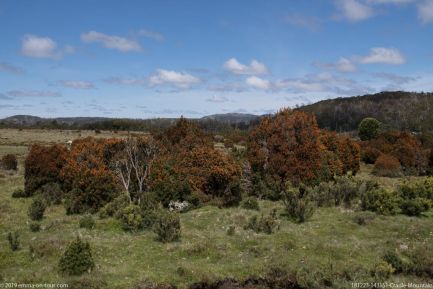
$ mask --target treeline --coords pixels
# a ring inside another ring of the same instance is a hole
[[[356,130],[360,121],[366,117],[373,117],[388,126],[387,128],[401,131],[408,130],[414,132],[427,132],[433,130],[433,93],[423,93],[397,91],[393,92],[382,92],[375,94],[344,98],[328,99],[309,105],[298,108],[300,110],[315,114],[320,128],[322,128],[339,132],[350,131]]]
[[[66,130],[70,129],[79,130],[98,130],[121,131],[142,131],[155,132],[164,130],[175,124],[178,119],[174,118],[157,118],[153,119],[110,119],[95,121],[91,121],[87,122],[83,121],[67,121],[69,122],[53,119],[40,120],[32,122],[12,122],[5,120],[0,121],[0,128],[35,129],[62,129]],[[246,131],[251,127],[255,125],[259,122],[259,117],[257,120],[233,122],[210,119],[206,118],[207,119],[190,119],[190,121],[196,123],[199,127],[207,132],[218,133],[224,134],[235,130]]]

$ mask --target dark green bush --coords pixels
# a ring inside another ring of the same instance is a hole
[[[116,219],[123,209],[129,205],[129,201],[128,197],[124,194],[120,194],[120,195],[107,204],[102,208],[101,208],[99,212],[99,216],[101,219],[109,217],[116,217]]]
[[[300,186],[296,188],[292,186],[290,182],[288,182],[284,191],[282,192],[283,196],[283,200],[287,214],[291,219],[299,223],[304,222],[313,216],[314,210],[314,205],[311,199],[311,189],[301,184]]]
[[[393,215],[397,214],[399,210],[400,200],[398,194],[394,191],[389,191],[382,188],[375,189],[369,190],[362,195],[361,200],[361,206],[363,210],[368,210],[384,215]]]
[[[257,233],[261,233],[272,234],[278,227],[278,223],[276,214],[276,210],[272,210],[270,214],[266,216],[262,215],[261,215],[260,219],[257,215],[252,216],[249,220],[247,225],[243,228],[247,230],[252,230],[256,232]]]
[[[428,211],[431,206],[431,201],[427,199],[421,198],[417,198],[413,199],[403,199],[400,205],[403,214],[410,216],[420,216],[423,212]]]
[[[91,215],[86,215],[82,217],[79,222],[79,227],[81,228],[92,229],[94,228],[96,224],[95,221]]]
[[[3,156],[0,163],[4,170],[15,170],[16,172],[18,164],[16,156],[12,154],[8,154]]]
[[[402,258],[394,251],[388,251],[383,255],[382,259],[393,267],[396,273],[400,273],[406,270],[406,265]]]
[[[235,226],[231,225],[227,230],[227,234],[228,236],[232,236],[235,235],[236,230],[234,229],[236,229]]]
[[[46,202],[46,203],[50,205],[54,204],[56,205],[61,203],[63,195],[63,192],[60,185],[57,183],[48,183],[44,185],[36,192],[36,193],[41,195]]]
[[[36,222],[31,222],[29,225],[30,231],[35,232],[39,232],[41,228],[40,223]]]
[[[29,197],[26,193],[22,188],[19,188],[15,190],[12,194],[12,198],[22,198]]]
[[[368,117],[363,119],[360,123],[358,127],[358,134],[361,140],[365,141],[366,140],[370,140],[375,138],[379,135],[381,124],[379,121],[374,118]]]
[[[20,245],[19,233],[16,231],[14,232],[9,232],[7,236],[7,239],[9,243],[9,245],[12,251],[15,251],[19,249]]]
[[[139,206],[135,205],[130,205],[122,209],[122,210],[119,216],[119,218],[122,224],[123,229],[126,231],[137,231],[141,229],[142,227],[142,223],[143,219],[141,214],[141,210]]]
[[[222,195],[222,205],[223,207],[227,207],[238,206],[242,198],[242,192],[239,179],[234,181],[228,184]]]
[[[181,235],[181,228],[179,214],[162,210],[158,215],[157,219],[153,228],[154,231],[157,236],[156,239],[161,242],[165,243],[179,240]]]
[[[35,197],[28,210],[28,216],[29,216],[31,220],[37,221],[42,219],[46,208],[46,205],[43,199],[39,197]]]
[[[241,203],[241,207],[245,209],[251,210],[255,210],[259,211],[260,209],[259,204],[256,198],[254,197],[246,197]]]
[[[80,275],[93,269],[95,265],[93,260],[90,246],[88,242],[84,242],[78,237],[69,244],[59,262],[59,270],[63,273],[69,275]]]

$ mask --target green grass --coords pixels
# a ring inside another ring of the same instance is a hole
[[[335,272],[363,270],[367,272],[374,267],[386,250],[400,249],[406,245],[410,248],[417,242],[433,242],[433,210],[419,218],[403,216],[378,216],[369,224],[361,226],[353,222],[354,212],[340,208],[321,208],[316,211],[311,220],[303,224],[295,224],[285,218],[282,202],[260,201],[260,212],[237,208],[221,209],[209,206],[181,214],[182,237],[179,242],[164,244],[157,242],[152,232],[129,233],[123,232],[119,221],[112,219],[102,220],[95,216],[96,226],[93,230],[79,229],[80,216],[66,216],[63,206],[52,206],[47,209],[40,232],[30,232],[27,210],[32,199],[13,199],[10,194],[17,188],[23,187],[22,160],[18,173],[4,175],[0,180],[0,282],[67,283],[82,276],[73,278],[60,275],[57,269],[57,263],[67,244],[78,235],[91,244],[96,265],[95,271],[83,276],[92,280],[104,280],[109,288],[132,288],[134,284],[144,280],[173,283],[181,288],[191,283],[205,279],[210,280],[228,277],[243,278],[254,275],[261,275],[275,265],[294,270],[305,268],[307,272],[330,267]],[[280,230],[271,235],[259,234],[242,228],[253,214],[267,214],[274,208],[278,209]],[[6,239],[7,233],[16,230],[20,233],[21,250],[11,252]],[[416,276],[393,275],[389,282],[422,282]],[[23,147],[0,146],[0,156],[6,152],[26,153]],[[227,235],[227,230],[232,225],[236,227],[234,236]],[[364,168],[360,177],[368,178],[368,168]],[[339,288],[351,288],[348,281]],[[35,251],[32,257],[29,250],[30,244]],[[393,187],[397,180],[387,180]]]

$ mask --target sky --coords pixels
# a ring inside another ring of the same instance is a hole
[[[150,1],[142,0],[76,0],[72,1],[44,0],[0,0],[0,117],[25,114],[47,117],[65,117],[88,116],[142,118],[167,117],[199,117],[210,114],[234,112],[259,114],[272,113],[283,107],[292,107],[330,98],[351,96],[392,90],[433,91],[433,0],[217,0]]]

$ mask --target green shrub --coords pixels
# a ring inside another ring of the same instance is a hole
[[[228,236],[232,236],[235,235],[236,229],[235,231],[235,226],[231,225],[227,230],[227,234]]]
[[[422,198],[417,198],[413,199],[403,199],[400,205],[403,214],[410,216],[420,216],[423,212],[428,211],[431,206],[432,202],[429,200]]]
[[[37,193],[40,194],[47,204],[51,205],[54,204],[61,204],[62,199],[63,195],[63,191],[58,183],[48,183],[44,185],[39,189],[38,189]]]
[[[16,172],[18,164],[16,156],[12,154],[8,154],[3,156],[0,163],[4,170],[15,170]]]
[[[42,219],[46,208],[46,205],[43,199],[39,197],[35,197],[28,210],[28,216],[29,216],[31,220],[37,221]]]
[[[433,177],[429,177],[427,178],[422,180],[414,181],[406,181],[402,183],[399,187],[399,191],[403,199],[408,199],[423,198],[431,200],[433,200]]]
[[[223,207],[227,207],[238,206],[242,198],[242,192],[240,183],[239,179],[234,181],[228,184],[222,195],[222,205]]]
[[[252,230],[256,232],[257,233],[262,233],[271,234],[278,228],[278,224],[276,214],[276,210],[272,210],[270,214],[266,216],[261,215],[260,219],[257,215],[252,216],[249,220],[247,225],[243,228],[247,230]]]
[[[129,201],[128,197],[124,194],[121,194],[110,202],[106,204],[103,208],[101,208],[99,212],[99,216],[101,219],[109,217],[118,217],[123,208],[127,207],[129,205]]]
[[[342,176],[340,177],[335,177],[334,182],[330,187],[332,194],[334,197],[335,205],[339,205],[342,203],[344,203],[346,207],[350,207],[353,200],[359,196],[359,190],[360,184],[353,179],[352,177],[348,176]]]
[[[314,210],[314,205],[311,199],[310,194],[311,189],[308,188],[303,185],[297,188],[293,187],[290,182],[288,182],[284,191],[283,192],[283,200],[285,207],[287,213],[290,218],[299,223],[304,222],[313,216]]]
[[[12,194],[12,198],[23,198],[28,197],[28,196],[25,191],[21,188],[19,188],[15,190]]]
[[[173,212],[169,212],[164,210],[159,213],[153,229],[157,237],[156,239],[161,242],[165,243],[180,240],[181,230],[180,219],[178,214]]]
[[[381,124],[379,121],[374,118],[368,117],[369,118],[364,118],[360,123],[358,127],[358,136],[359,136],[361,140],[365,141],[366,140],[370,140],[375,138],[379,135]]]
[[[77,239],[73,241],[69,244],[59,262],[59,270],[63,273],[69,275],[80,275],[93,269],[95,265],[93,260],[90,246],[88,242],[83,242],[77,235]]]
[[[122,228],[126,231],[137,231],[141,229],[142,225],[143,218],[142,217],[140,207],[136,205],[130,205],[122,209],[122,210],[119,216],[119,218],[122,224]]]
[[[359,225],[366,225],[372,222],[376,216],[376,214],[372,212],[364,211],[366,212],[360,212],[356,213],[353,219]]]
[[[41,228],[40,223],[36,222],[31,222],[29,225],[30,231],[33,232],[39,232]]]
[[[79,222],[79,227],[81,228],[92,229],[94,228],[96,224],[95,221],[91,215],[86,215],[82,217]]]
[[[388,251],[383,255],[382,259],[393,267],[396,273],[400,273],[406,270],[406,266],[405,263],[401,257],[394,251]]]
[[[12,251],[15,251],[19,249],[20,245],[19,233],[16,231],[14,232],[9,232],[7,236],[7,239],[10,247]]]
[[[374,277],[376,281],[383,281],[388,279],[395,270],[392,265],[382,260],[375,265],[375,266],[371,272],[371,275]]]
[[[399,209],[400,199],[398,195],[395,191],[389,191],[382,188],[375,189],[369,190],[362,195],[361,200],[361,206],[363,210],[368,210],[384,215],[394,215],[398,213]]]
[[[255,210],[259,211],[260,209],[259,204],[256,198],[254,197],[246,197],[241,203],[241,207],[245,209],[251,210]]]

